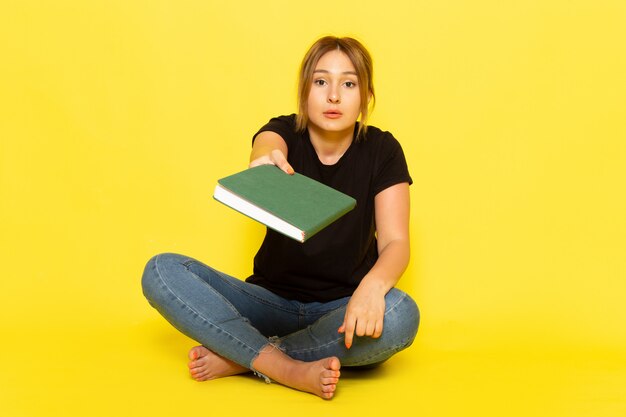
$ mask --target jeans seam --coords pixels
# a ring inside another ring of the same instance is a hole
[[[155,260],[155,269],[160,280],[169,293],[173,295],[183,306],[191,311],[212,327],[212,328],[220,330],[240,343],[246,348],[253,352],[254,354],[258,355],[259,351],[256,350],[243,341],[233,335],[227,331],[218,327],[212,322],[202,315],[202,314],[191,307],[186,303],[170,288],[162,277],[158,264],[158,256]]]
[[[397,307],[407,296],[407,294],[405,293],[401,293],[401,296],[396,303],[391,306],[386,312],[387,313],[389,313],[397,308]]]
[[[300,353],[306,353],[320,349],[331,345],[341,341],[341,337],[338,338],[333,340],[325,344],[319,345],[314,346],[309,348],[296,350],[290,350],[289,353],[299,354]],[[303,329],[304,332],[308,329]]]

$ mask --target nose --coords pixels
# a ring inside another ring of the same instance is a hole
[[[330,91],[328,97],[328,102],[334,104],[339,104],[341,100],[340,99],[338,92],[334,89]]]

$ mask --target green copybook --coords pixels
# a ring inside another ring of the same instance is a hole
[[[224,204],[264,224],[268,227],[301,242],[305,241],[355,207],[357,201],[349,196],[310,178],[300,174],[289,175],[273,165],[261,165],[218,180],[213,197]]]

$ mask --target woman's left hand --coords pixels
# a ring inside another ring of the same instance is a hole
[[[385,295],[384,291],[360,285],[353,294],[347,306],[343,322],[338,331],[340,333],[345,333],[345,344],[348,349],[352,346],[354,335],[359,336],[369,336],[375,338],[381,337],[383,326],[385,306]]]
[[[407,265],[409,258],[409,183],[398,183],[378,193],[375,198],[375,214],[378,252],[379,256],[375,264],[361,281],[347,305],[344,320],[338,331],[345,334],[345,344],[348,349],[352,346],[354,336],[369,336],[375,338],[380,337],[383,331],[383,324],[385,308],[385,296],[389,290],[395,286]]]

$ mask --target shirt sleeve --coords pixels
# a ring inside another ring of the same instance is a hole
[[[254,135],[252,139],[252,143],[253,145],[257,136],[264,131],[270,131],[276,133],[281,136],[286,143],[288,148],[290,148],[294,141],[297,135],[295,127],[295,114],[287,116],[280,116],[272,118],[269,122],[259,129]]]
[[[374,195],[394,185],[405,182],[409,183],[409,185],[413,183],[412,179],[409,173],[408,167],[404,153],[400,144],[390,133],[386,132],[381,141],[380,157],[376,166],[376,172],[374,180]]]

